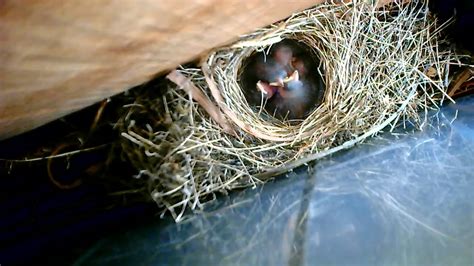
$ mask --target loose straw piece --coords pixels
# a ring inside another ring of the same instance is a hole
[[[224,116],[220,110],[204,95],[200,89],[196,87],[193,83],[182,74],[177,71],[178,70],[174,70],[168,74],[166,78],[173,82],[190,95],[193,99],[197,101],[202,108],[206,111],[215,122],[221,126],[224,132],[231,135],[236,135],[236,133],[230,124],[226,120]]]
[[[468,68],[462,72],[448,91],[448,93],[449,97],[453,97],[459,91],[461,87],[467,80],[473,76],[470,69]]]

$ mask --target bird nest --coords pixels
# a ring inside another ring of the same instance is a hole
[[[128,158],[139,171],[137,178],[147,178],[152,198],[178,221],[182,219],[186,210],[200,208],[203,202],[213,198],[216,192],[225,192],[236,188],[254,186],[301,165],[350,147],[382,131],[389,131],[398,125],[410,123],[420,128],[425,122],[419,111],[436,108],[448,97],[446,93],[449,65],[455,57],[440,33],[441,27],[429,12],[425,3],[413,1],[404,5],[393,4],[380,8],[368,3],[340,4],[324,4],[293,15],[287,19],[244,36],[234,44],[214,50],[200,63],[201,68],[182,68],[169,74],[168,78],[175,83],[159,83],[156,89],[161,91],[160,96],[138,95],[134,104],[126,106],[127,112],[118,124],[123,136],[122,147]],[[323,102],[304,119],[298,122],[276,119],[249,104],[239,83],[241,63],[256,51],[268,51],[270,46],[284,39],[294,39],[310,47],[313,54],[321,59],[325,89]]]

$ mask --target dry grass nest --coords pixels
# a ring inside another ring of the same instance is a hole
[[[447,98],[449,64],[457,63],[457,59],[440,33],[442,27],[428,11],[426,3],[413,1],[403,5],[392,4],[381,8],[362,2],[349,5],[324,4],[293,15],[287,19],[244,36],[234,44],[214,50],[201,62],[201,68],[182,68],[167,75],[174,83],[161,83],[158,88],[163,93],[154,98],[146,94],[136,95],[135,103],[125,107],[127,112],[118,123],[123,136],[122,147],[127,157],[139,171],[136,178],[147,178],[151,196],[164,211],[169,211],[177,222],[182,220],[186,210],[200,208],[204,202],[213,198],[216,192],[225,192],[232,189],[257,185],[276,175],[351,146],[382,131],[389,131],[398,125],[409,123],[421,128],[425,122],[420,112],[436,108]],[[294,39],[311,47],[313,53],[321,59],[326,89],[323,103],[311,112],[309,116],[298,123],[283,121],[265,115],[254,107],[249,106],[239,85],[239,70],[243,60],[256,51],[268,51],[269,47],[283,39]]]

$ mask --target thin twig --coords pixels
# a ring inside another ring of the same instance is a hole
[[[100,145],[93,147],[77,150],[63,153],[49,156],[33,158],[25,159],[8,159],[0,158],[0,161],[2,161],[14,163],[22,163],[33,162],[52,159],[60,158],[70,156],[81,153],[84,153],[101,149],[107,147],[113,143],[107,143],[105,144]]]
[[[190,81],[182,74],[176,70],[172,70],[166,77],[188,93],[194,99],[205,109],[215,122],[219,124],[225,132],[232,135],[236,135],[236,134],[231,125],[226,121],[224,116],[216,106]]]

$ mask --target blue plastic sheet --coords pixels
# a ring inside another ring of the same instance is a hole
[[[102,265],[106,264],[123,265],[220,265],[474,265],[474,96],[443,107],[440,112],[430,114],[428,122],[422,131],[402,132],[396,135],[384,134],[354,148],[319,161],[311,168],[300,169],[263,186],[235,193],[208,206],[205,211],[180,224],[164,221],[157,221],[115,236],[101,240],[77,261],[76,265]]]

